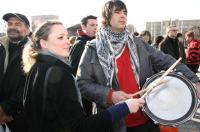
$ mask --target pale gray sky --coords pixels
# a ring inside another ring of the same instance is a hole
[[[80,22],[81,18],[85,16],[90,14],[98,16],[100,22],[101,6],[108,0],[3,0],[2,2],[1,0],[0,16],[2,19],[3,14],[10,12],[15,13],[21,13],[26,15],[29,19],[35,15],[58,15],[63,23],[68,27],[72,25]],[[200,19],[200,9],[199,4],[200,6],[200,0],[136,0],[138,1],[132,0],[123,0],[127,6],[128,10],[128,22],[134,25],[138,31],[145,30],[145,22],[150,21],[159,21],[173,19],[171,20],[178,19]],[[0,25],[0,32],[3,26]]]

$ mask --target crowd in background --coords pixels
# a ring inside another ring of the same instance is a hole
[[[195,32],[195,30],[189,30],[184,34],[180,33],[178,27],[177,29],[176,25],[169,25],[166,30],[167,30],[165,35],[160,35],[155,37],[153,41],[152,38],[150,31],[146,30],[144,30],[140,33],[139,33],[136,31],[134,31],[134,27],[130,24],[126,26],[128,27],[127,28],[131,34],[142,39],[148,44],[154,47],[159,50],[163,51],[163,52],[171,55],[175,58],[177,59],[180,57],[182,57],[182,62],[188,66],[193,72],[197,73],[199,68],[200,60],[199,53],[200,55],[200,41],[198,37],[199,33],[200,32]],[[76,39],[79,36],[83,36],[77,33],[77,36],[71,36],[70,38]],[[85,30],[80,27],[77,31]],[[76,41],[74,41],[70,44],[73,46]],[[162,44],[166,42],[167,40],[167,44]],[[171,29],[171,28],[175,28],[176,29]]]

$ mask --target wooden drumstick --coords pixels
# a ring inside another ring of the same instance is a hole
[[[131,95],[133,97],[140,94],[145,92],[152,87],[147,87],[147,88],[139,91]],[[159,86],[160,85],[166,82],[167,81],[161,80],[163,81],[159,81],[161,82],[156,84],[158,85],[154,85],[153,87]]]
[[[155,84],[156,85],[152,87],[147,90],[147,92],[140,98],[144,99],[155,87],[156,86],[162,81],[164,77],[168,75],[173,69],[181,60],[183,58],[179,58],[166,72],[159,78]]]

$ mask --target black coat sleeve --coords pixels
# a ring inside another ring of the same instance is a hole
[[[60,121],[65,128],[65,130],[70,130],[73,132],[108,132],[112,131],[112,123],[111,116],[108,111],[105,111],[89,117],[86,117],[80,102],[80,98],[79,93],[80,93],[76,87],[74,78],[71,73],[65,70],[62,70],[54,68],[54,69],[49,76],[50,85],[52,86],[52,83],[55,87],[56,86],[52,92],[54,92],[56,100],[56,110],[58,114]]]

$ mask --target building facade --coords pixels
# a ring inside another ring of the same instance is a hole
[[[32,23],[32,31],[34,31],[38,26],[47,21],[52,20],[59,20],[59,16],[53,15],[41,15],[37,16],[33,16],[31,17]]]

